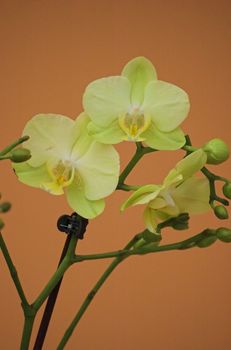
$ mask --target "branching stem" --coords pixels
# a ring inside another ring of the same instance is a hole
[[[125,247],[124,249],[116,252],[112,252],[100,254],[96,254],[81,256],[79,255],[75,256],[75,262],[87,260],[98,259],[102,259],[115,257],[115,258],[99,279],[95,285],[87,295],[76,315],[67,329],[56,350],[63,350],[80,320],[86,311],[96,294],[114,270],[117,266],[129,256],[134,255],[140,255],[163,251],[178,250],[188,249],[196,246],[196,245],[203,237],[204,239],[206,230],[188,239],[175,243],[167,245],[159,246],[154,245],[150,244],[136,249],[131,249],[134,245],[140,238],[140,234],[136,235]]]
[[[132,158],[127,165],[120,175],[118,184],[117,189],[121,189],[128,190],[123,187],[126,186],[124,183],[124,182],[130,173],[139,161],[145,154],[150,153],[157,151],[157,150],[150,147],[144,147],[141,142],[137,142],[139,143],[136,143],[136,151]]]

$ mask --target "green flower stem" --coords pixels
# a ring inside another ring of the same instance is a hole
[[[5,148],[1,151],[0,152],[0,156],[3,156],[10,152],[10,151],[16,147],[29,139],[29,136],[24,136],[20,138],[14,142],[10,145]]]
[[[187,145],[186,145],[181,148],[186,151],[188,152],[186,153],[191,153],[197,150],[198,148]]]
[[[119,258],[125,258],[132,255],[140,255],[164,251],[176,250],[180,249],[181,250],[191,248],[196,245],[196,243],[206,236],[205,235],[204,231],[188,239],[178,242],[166,245],[159,246],[151,245],[153,244],[148,244],[139,248],[137,248],[130,250],[126,249],[110,252],[98,254],[82,255],[76,255],[74,259],[75,262],[81,262],[87,260],[92,260],[112,258],[114,257]]]
[[[31,335],[33,325],[35,316],[36,314],[29,304],[26,297],[24,292],[15,267],[11,258],[8,250],[3,238],[2,234],[0,234],[0,246],[3,254],[11,275],[13,281],[21,301],[21,303],[24,313],[25,318],[24,323],[23,333],[21,345],[20,349],[23,350],[27,350],[29,346],[29,342]]]
[[[64,347],[68,341],[77,325],[96,294],[100,288],[113,271],[126,257],[127,256],[117,256],[105,271],[85,299],[76,315],[68,328],[65,333],[62,339],[57,348],[57,350],[65,349],[64,348]],[[137,234],[124,248],[124,250],[129,250],[140,238],[140,234]]]
[[[148,245],[141,248],[131,249],[137,241],[141,238],[140,234],[136,235],[125,247],[124,249],[116,252],[112,252],[100,254],[87,255],[83,256],[77,255],[74,260],[76,262],[85,261],[83,260],[101,259],[115,257],[113,261],[105,271],[92,289],[88,294],[70,325],[67,329],[56,350],[62,350],[67,343],[71,336],[74,330],[90,304],[101,287],[117,266],[129,256],[132,255],[146,254],[156,252],[173,250],[180,249],[186,249],[194,247],[201,239],[205,237],[205,231],[204,231],[190,238],[183,241],[167,245],[162,246],[158,246]]]
[[[57,348],[57,350],[62,350],[68,341],[77,325],[96,294],[100,288],[104,283],[116,267],[122,262],[124,258],[118,257],[110,264],[110,265],[101,277],[87,296],[80,308],[78,312],[68,328],[63,337]]]
[[[117,189],[125,189],[121,187],[125,186],[124,185],[124,182],[127,177],[139,161],[145,154],[150,153],[157,151],[158,150],[153,149],[150,147],[145,147],[140,143],[136,143],[137,149],[136,147],[136,151],[134,155],[120,175],[118,184]]]
[[[28,350],[29,348],[30,340],[33,328],[34,321],[37,313],[37,311],[33,309],[34,308],[30,305],[23,307],[24,313],[24,324],[21,342],[20,349],[21,350]]]
[[[9,159],[9,156],[5,155],[6,156],[0,156],[0,160],[5,160]]]
[[[21,350],[25,350],[28,349],[29,345],[29,341],[31,336],[34,322],[35,318],[36,317],[25,317],[24,325],[23,334],[22,340],[20,348]]]
[[[124,184],[118,184],[117,186],[117,190],[118,189],[125,191],[134,191],[140,188],[140,186],[136,186]]]
[[[230,180],[224,177],[217,175],[216,178],[217,181],[221,181],[227,183],[231,182],[230,181]]]
[[[23,307],[27,307],[29,304],[26,297],[23,289],[16,269],[11,258],[8,250],[2,235],[0,232],[0,246],[4,257],[11,275],[13,281],[19,296]]]
[[[73,258],[75,253],[75,249],[77,244],[78,239],[74,234],[71,239],[67,253],[65,257],[52,277],[48,283],[36,299],[32,305],[32,306],[36,311],[39,310],[39,309],[55,287],[62,277],[67,269],[73,264]]]
[[[74,259],[74,262],[78,263],[86,260],[95,260],[111,258],[120,257],[131,255],[133,254],[132,251],[125,249],[127,250],[121,250],[109,252],[104,253],[100,253],[84,255],[76,255]]]
[[[229,204],[229,201],[225,199],[220,197],[216,194],[215,183],[216,180],[221,180],[221,177],[216,175],[211,172],[205,167],[204,166],[201,170],[201,171],[207,178],[209,182],[210,188],[210,204],[212,208],[214,207],[213,202],[216,201],[220,202],[221,203],[226,206],[230,205]]]
[[[75,254],[75,250],[76,246],[78,240],[76,236],[73,235],[70,242],[67,253],[65,257],[52,277],[46,286],[32,304],[23,306],[24,313],[25,317],[24,326],[22,337],[20,350],[28,350],[30,342],[33,326],[34,321],[37,313],[40,308],[44,302],[58,283],[63,276],[65,272],[73,263],[73,258]]]

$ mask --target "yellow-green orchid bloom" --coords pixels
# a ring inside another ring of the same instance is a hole
[[[25,147],[31,151],[32,157],[25,163],[15,164],[14,162],[13,166],[20,181],[30,186],[40,188],[47,191],[52,194],[57,195],[66,194],[67,200],[72,209],[85,218],[92,218],[98,215],[103,211],[105,204],[103,198],[112,193],[115,189],[118,181],[119,171],[119,156],[115,149],[110,145],[101,144],[88,135],[86,130],[89,119],[85,114],[81,114],[75,121],[65,116],[53,114],[38,114],[29,121],[25,127],[22,135],[29,135],[30,139],[25,143]]]
[[[200,178],[193,175],[202,168],[206,162],[207,157],[205,153],[201,148],[177,163],[175,168],[171,170],[164,180],[162,185],[156,185],[152,184],[143,186],[133,193],[122,205],[121,210],[139,204],[146,204],[146,207],[144,211],[144,220],[147,227],[150,231],[154,233],[158,223],[179,215],[181,213],[197,214],[205,212],[210,209],[209,201],[210,191],[209,183],[207,178]]]
[[[189,111],[189,102],[188,95],[180,88],[172,84],[157,79],[155,68],[150,61],[143,57],[138,57],[127,63],[122,72],[121,76],[113,76],[99,79],[90,83],[87,87],[83,97],[83,105],[92,122],[88,126],[89,133],[98,141],[107,144],[115,144],[125,140],[138,142],[143,141],[150,147],[161,150],[175,150],[181,148],[185,142],[183,131],[178,127],[186,117]]]

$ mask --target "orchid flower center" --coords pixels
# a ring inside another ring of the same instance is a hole
[[[54,180],[57,184],[58,186],[65,187],[69,185],[72,181],[74,177],[74,169],[69,162],[65,162],[59,161],[57,165],[52,169],[51,170],[51,175]]]
[[[76,174],[75,167],[74,169],[73,163],[72,165],[70,161],[61,161],[61,160],[57,163],[47,163],[47,169],[51,177],[51,181],[42,185],[42,188],[48,192],[59,195],[59,194],[63,194],[63,188],[69,186],[72,182]]]
[[[145,139],[139,136],[143,133],[148,127],[150,125],[151,119],[145,116],[140,106],[132,106],[126,114],[119,117],[119,124],[121,128],[126,134],[128,138],[128,140],[135,141],[141,141]]]
[[[163,189],[160,193],[160,195],[165,201],[168,206],[175,207],[176,205],[172,197],[171,193],[171,189],[169,188],[165,189]]]

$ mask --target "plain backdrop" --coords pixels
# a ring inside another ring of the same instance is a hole
[[[139,55],[147,56],[154,64],[160,79],[176,84],[189,93],[191,104],[191,111],[183,126],[185,133],[190,133],[194,146],[199,146],[214,136],[222,138],[230,145],[230,118],[231,102],[230,93],[231,73],[230,66],[231,6],[229,0],[156,0],[95,0],[0,0],[0,104],[1,126],[0,147],[2,148],[20,136],[26,122],[35,114],[53,112],[76,118],[82,110],[82,95],[88,83],[100,77],[119,74],[126,62]],[[218,243],[207,249],[197,249],[129,258],[116,270],[96,297],[67,346],[67,350],[140,350],[229,350],[231,345],[230,323],[231,319],[230,295],[231,291],[230,271],[231,255],[231,245]],[[32,189],[18,182],[12,171],[10,163],[1,163],[0,185],[4,200],[10,200],[13,204],[12,210],[4,216],[5,226],[3,234],[11,253],[28,298],[32,303],[55,270],[65,238],[56,228],[57,217],[65,213],[72,213],[63,196],[56,197],[37,189]],[[126,197],[127,193],[117,192],[108,198],[105,212],[89,224],[86,237],[77,247],[80,254],[101,252],[119,249],[136,233],[143,229],[142,208],[129,209],[123,215],[119,211],[120,204]],[[87,293],[109,263],[109,260],[85,262],[71,268],[65,276],[44,349],[54,350]],[[0,349],[5,350],[19,349],[23,320],[21,306],[4,261],[0,253]],[[182,151],[174,152],[161,152],[146,156],[128,178],[129,183],[158,183],[182,156]],[[231,221],[220,222],[211,213],[191,218],[190,230],[184,232],[167,230],[164,235],[164,242],[172,242],[189,236],[206,227],[229,226]],[[125,165],[134,151],[134,144],[126,142],[117,146],[121,156],[121,168]],[[231,178],[231,160],[220,166],[209,168],[217,173]]]

